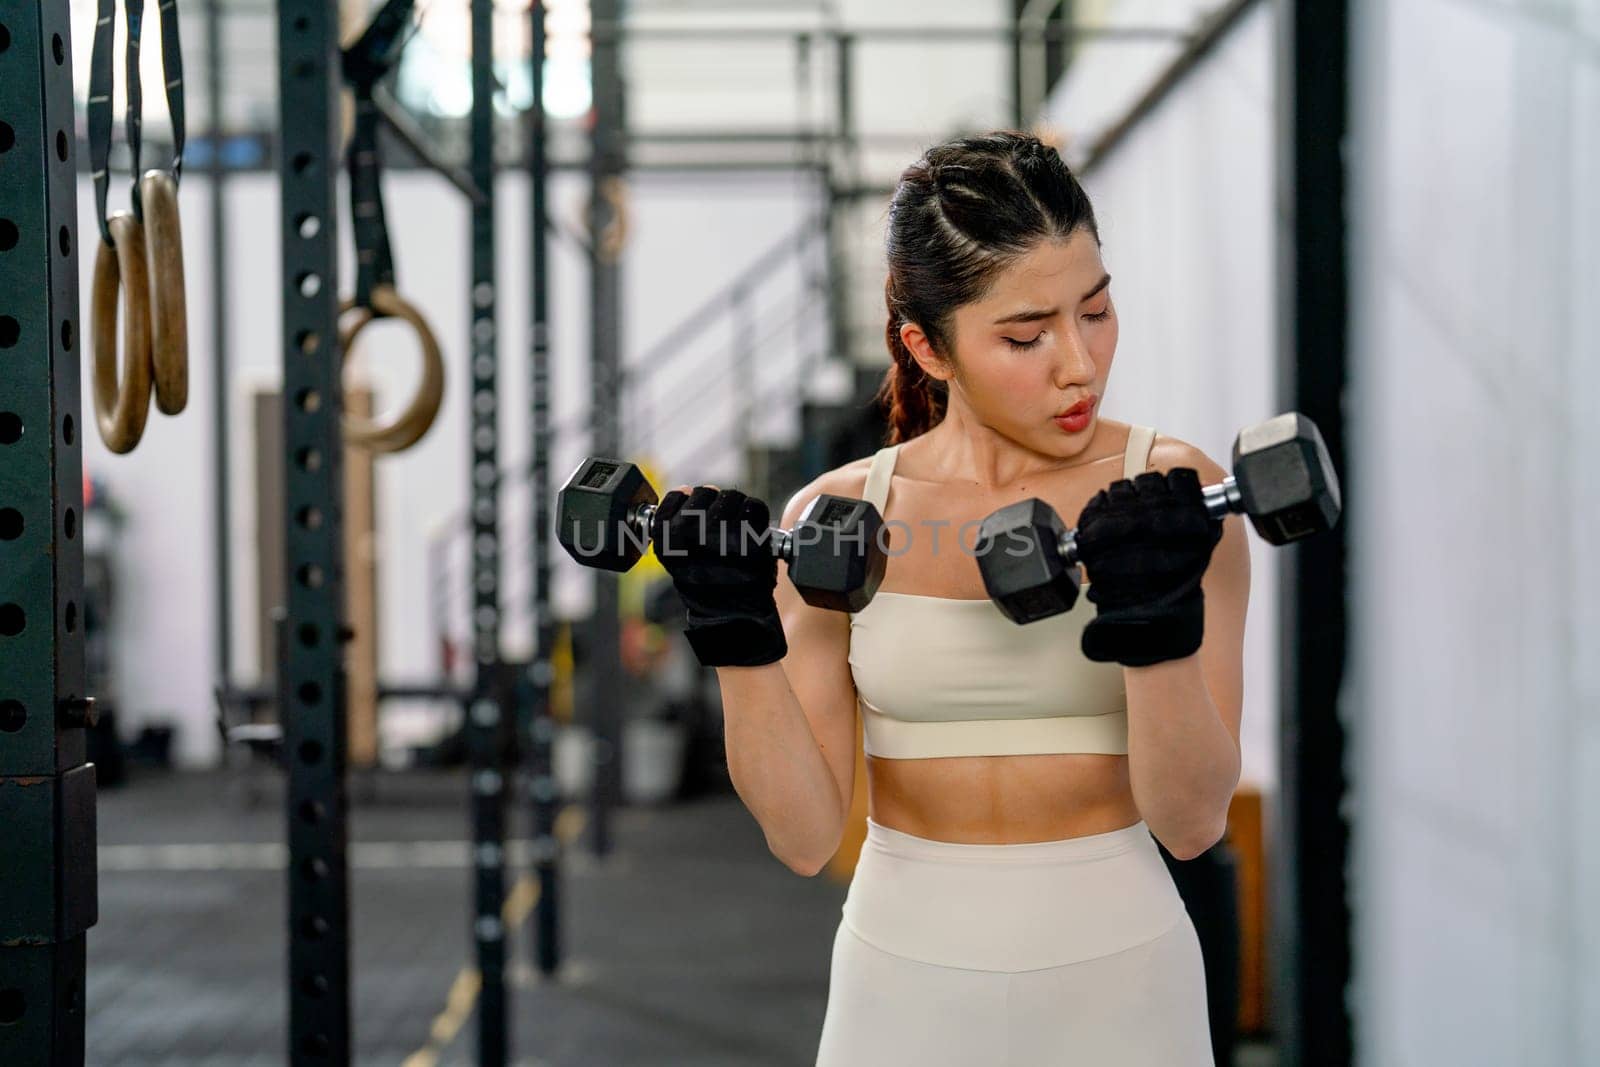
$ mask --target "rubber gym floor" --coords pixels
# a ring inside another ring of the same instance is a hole
[[[596,862],[579,842],[566,849],[563,971],[557,982],[543,980],[528,966],[533,884],[514,881],[527,868],[524,849],[515,849],[507,914],[516,925],[511,983],[513,1062],[526,1065],[811,1064],[825,1007],[831,941],[846,888],[825,878],[799,878],[769,855],[758,826],[733,795],[719,795],[660,808],[629,808],[616,813],[614,855]],[[102,791],[99,804],[100,920],[88,937],[87,1063],[146,1067],[277,1065],[286,1060],[285,887],[280,783],[269,779],[253,807],[238,780],[215,774],[146,775],[119,789]],[[442,773],[385,774],[367,783],[351,812],[352,1003],[356,1062],[424,1067],[474,1064],[475,989],[470,971],[468,825],[464,776]],[[563,837],[582,820],[573,807]]]

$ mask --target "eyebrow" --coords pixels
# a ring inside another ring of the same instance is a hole
[[[1051,317],[1059,313],[1059,308],[1039,309],[1026,308],[994,320],[994,325],[1004,325],[1037,321]],[[1080,298],[1080,302],[1089,300],[1108,286],[1112,276],[1107,272],[1097,283]]]

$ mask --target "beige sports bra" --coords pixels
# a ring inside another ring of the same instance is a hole
[[[1024,626],[1009,621],[989,599],[961,599],[882,591],[860,612],[852,613],[849,658],[863,720],[864,749],[868,755],[896,759],[1062,753],[1127,754],[1126,693],[1121,665],[1089,661],[1080,650],[1081,631],[1094,615],[1095,606],[1082,596],[1071,611]],[[872,459],[864,495],[888,521],[887,499],[899,445],[879,449]],[[1156,432],[1150,427],[1131,427],[1122,476],[1131,478],[1145,469]]]

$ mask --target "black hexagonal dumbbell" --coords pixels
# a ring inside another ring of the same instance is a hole
[[[1271,544],[1282,545],[1332,528],[1342,511],[1339,484],[1321,435],[1313,421],[1293,411],[1239,432],[1232,450],[1233,474],[1203,491],[1208,512],[1217,519],[1234,512],[1245,513],[1259,534]],[[1076,538],[1052,507],[1036,497],[994,511],[982,522],[975,550],[988,595],[1010,620],[1024,624],[1072,610],[1078,594]]]
[[[772,527],[767,538],[775,555],[788,563],[790,578],[807,604],[832,610],[859,611],[871,600],[885,573],[886,557],[882,541],[882,520],[877,508],[867,501],[822,494],[809,504],[792,531]],[[591,457],[582,462],[558,495],[557,532],[559,543],[581,564],[618,572],[629,570],[640,558],[650,540],[650,527],[659,497],[636,465],[623,461]]]

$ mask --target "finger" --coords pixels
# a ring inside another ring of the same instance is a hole
[[[709,517],[712,522],[718,524],[737,523],[743,511],[747,496],[739,490],[731,489],[719,493],[709,506]]]
[[[740,520],[750,525],[757,532],[765,531],[771,524],[770,509],[765,501],[757,497],[747,497]]]
[[[673,489],[660,502],[654,514],[652,525],[658,527],[671,521],[685,504],[687,496],[683,489]]]
[[[1102,490],[1093,495],[1080,512],[1076,525],[1081,528],[1104,511],[1108,503],[1106,491]]]
[[[686,507],[695,511],[704,512],[708,511],[711,504],[716,498],[718,492],[714,487],[703,485],[694,488],[687,501]]]
[[[1108,505],[1126,505],[1135,503],[1138,498],[1138,493],[1133,482],[1127,479],[1121,479],[1114,482],[1104,490]]]
[[[1176,497],[1183,500],[1198,500],[1203,498],[1203,490],[1201,486],[1198,473],[1193,467],[1175,467],[1168,472],[1166,481],[1170,491]]]
[[[1166,477],[1161,472],[1147,471],[1137,475],[1133,481],[1134,490],[1140,496],[1160,498],[1168,497],[1170,493],[1170,488]]]

